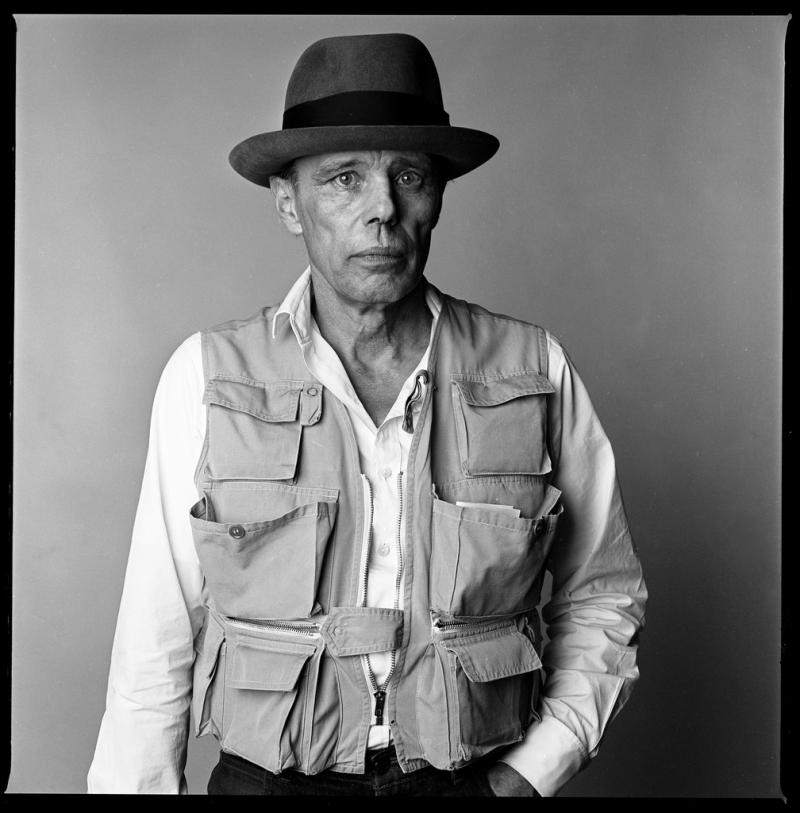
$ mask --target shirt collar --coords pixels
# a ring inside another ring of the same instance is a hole
[[[276,335],[278,319],[280,316],[284,322],[288,319],[297,340],[301,347],[311,341],[311,332],[315,325],[311,312],[311,281],[310,266],[308,266],[292,286],[273,317],[272,332],[273,340]],[[426,302],[435,320],[441,311],[441,300],[438,291],[424,279]]]

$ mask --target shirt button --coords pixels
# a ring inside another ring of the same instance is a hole
[[[382,556],[387,556],[390,552],[390,546],[385,542],[378,546],[378,553]]]
[[[236,539],[242,539],[246,534],[246,532],[242,525],[237,524],[230,526],[229,532],[230,536]]]
[[[317,395],[318,391],[319,390],[315,387],[309,387],[307,390],[307,394],[312,397]]]
[[[389,467],[385,467],[381,469],[380,473],[381,475],[384,479],[388,479],[392,474],[392,469]]]

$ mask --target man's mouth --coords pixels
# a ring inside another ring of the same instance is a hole
[[[376,261],[384,261],[393,259],[397,259],[405,255],[401,249],[384,246],[373,246],[356,253],[351,256],[363,259],[372,259]]]

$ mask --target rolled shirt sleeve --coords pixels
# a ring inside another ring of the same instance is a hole
[[[197,498],[193,475],[204,438],[203,375],[199,333],[192,335],[173,354],[162,373],[154,399],[147,456],[112,649],[106,704],[87,784],[89,793],[178,793],[187,791],[183,774],[186,760],[194,648],[193,641],[203,623],[203,579],[191,536],[188,511]]]
[[[582,381],[557,339],[549,335],[549,377],[556,390],[550,401],[549,424],[554,470],[553,484],[562,491],[564,513],[558,537],[549,556],[548,569],[552,575],[551,597],[542,611],[548,638],[542,657],[546,678],[540,709],[541,719],[530,727],[524,740],[501,757],[521,774],[544,796],[552,796],[596,754],[606,725],[625,704],[638,677],[636,658],[638,632],[644,624],[644,610],[647,594],[639,559],[631,538],[617,478],[613,452]]]

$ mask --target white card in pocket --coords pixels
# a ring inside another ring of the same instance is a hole
[[[461,507],[474,508],[503,511],[516,518],[520,518],[520,509],[517,509],[510,505],[492,504],[472,502],[457,501],[456,506]]]

